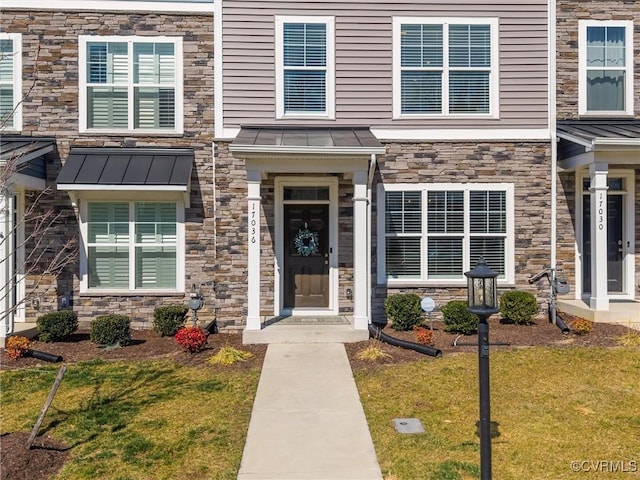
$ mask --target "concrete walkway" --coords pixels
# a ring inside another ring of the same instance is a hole
[[[339,343],[318,343],[290,344],[270,344],[267,350],[252,413],[238,480],[383,480],[344,346]]]

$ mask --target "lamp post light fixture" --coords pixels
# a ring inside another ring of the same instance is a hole
[[[479,397],[480,419],[479,423],[480,441],[481,480],[491,480],[491,431],[490,406],[489,357],[489,332],[487,320],[491,315],[498,312],[496,282],[497,273],[493,272],[487,265],[483,257],[480,257],[474,269],[465,273],[468,283],[468,305],[467,310],[479,316],[478,331]]]

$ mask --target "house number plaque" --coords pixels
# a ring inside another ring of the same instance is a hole
[[[257,223],[256,216],[256,202],[252,202],[252,208],[250,214],[250,242],[252,243],[256,243],[256,227]]]
[[[598,203],[598,221],[597,219],[598,225],[598,230],[603,230],[604,228],[604,195],[601,191],[599,194]]]

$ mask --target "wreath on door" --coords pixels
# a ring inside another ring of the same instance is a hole
[[[308,256],[316,254],[319,252],[319,243],[318,236],[317,232],[313,232],[306,228],[300,229],[294,239],[294,245],[298,254],[302,256]]]

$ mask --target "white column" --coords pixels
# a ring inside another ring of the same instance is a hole
[[[247,307],[246,330],[261,330],[260,304],[260,237],[261,197],[260,193],[261,175],[260,171],[250,170],[247,173],[248,195],[248,258],[247,287]]]
[[[0,195],[0,254],[1,258],[0,265],[0,345],[4,346],[4,340],[9,333],[12,333],[13,328],[12,293],[13,257],[13,237],[12,239],[13,215],[12,194],[10,192]]]
[[[590,209],[591,223],[590,228],[591,232],[591,287],[590,308],[597,310],[609,310],[607,255],[607,192],[608,188],[607,184],[608,170],[607,164],[591,164],[590,169]]]
[[[354,329],[368,329],[369,320],[368,315],[368,303],[370,300],[368,297],[368,276],[367,274],[368,262],[367,258],[370,253],[366,247],[367,243],[365,240],[369,234],[367,214],[368,199],[367,198],[367,188],[368,172],[365,170],[354,172],[353,181],[354,190],[353,201],[353,257],[354,279],[353,299],[354,299],[353,311]]]

